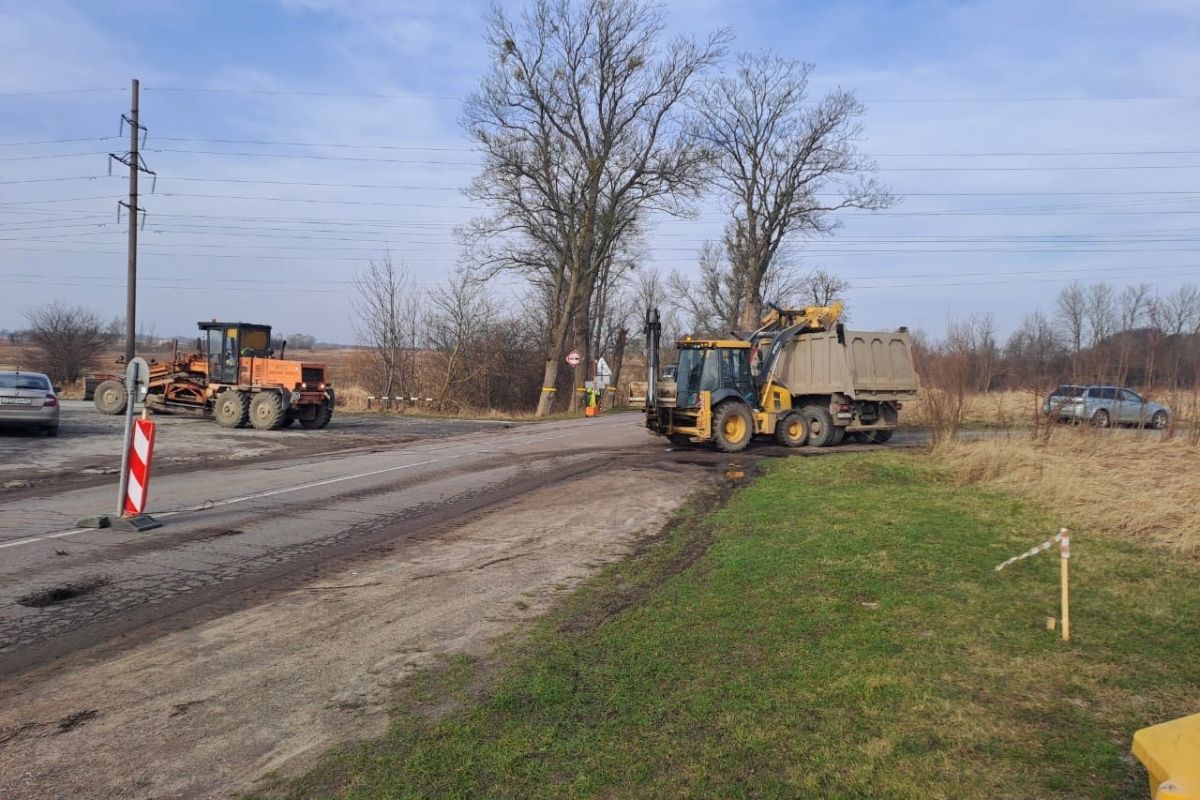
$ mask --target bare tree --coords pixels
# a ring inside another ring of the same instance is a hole
[[[835,302],[843,302],[843,317],[847,316],[845,292],[851,287],[849,282],[834,275],[822,267],[811,271],[804,279],[804,296],[806,300],[817,306],[828,306]]]
[[[490,338],[499,316],[497,305],[488,295],[484,286],[474,281],[465,273],[459,273],[444,285],[430,292],[427,320],[428,344],[433,353],[441,386],[436,390],[439,407],[461,409],[476,402],[481,394],[478,390],[487,383],[483,379],[499,357],[501,350],[493,346]]]
[[[1089,334],[1090,346],[1094,348],[1107,339],[1115,332],[1119,317],[1115,294],[1108,283],[1096,283],[1087,288],[1085,300],[1085,316]]]
[[[27,311],[24,315],[29,323],[26,338],[40,367],[56,384],[73,383],[95,364],[104,350],[116,340],[116,331],[109,325],[105,325],[99,317],[84,307],[70,307],[55,302]]]
[[[813,66],[765,52],[739,55],[735,74],[715,80],[698,103],[697,138],[715,153],[717,182],[732,202],[732,218],[726,230],[736,269],[747,275],[741,326],[753,329],[760,318],[763,300],[762,285],[789,235],[809,236],[830,234],[840,224],[832,212],[848,208],[879,209],[892,205],[893,197],[872,175],[877,165],[858,151],[865,108],[848,92],[839,89],[810,104],[807,85]]]
[[[1189,283],[1185,283],[1162,299],[1162,310],[1165,321],[1165,332],[1174,335],[1179,335],[1190,332],[1200,332],[1200,289]]]
[[[403,389],[407,390],[406,380],[413,377],[416,345],[415,336],[421,313],[421,297],[403,264],[397,266],[388,253],[379,261],[372,260],[367,268],[354,278],[355,296],[352,301],[353,314],[352,323],[359,342],[369,348],[375,370],[375,389],[385,397],[393,397]]]
[[[751,330],[759,325],[761,317],[756,317],[752,327],[747,328],[745,310],[749,278],[746,272],[738,268],[729,241],[725,240],[721,245],[707,240],[701,247],[697,276],[693,278],[678,271],[672,273],[668,282],[672,292],[672,304],[688,319],[688,328],[694,334],[723,335],[736,330]],[[825,288],[838,293],[848,286],[819,269],[806,275],[796,270],[787,258],[777,258],[775,264],[764,277],[759,291],[763,298],[784,307],[810,302],[811,297],[821,294]]]
[[[1075,281],[1060,291],[1056,301],[1058,318],[1065,336],[1070,345],[1073,361],[1073,372],[1078,372],[1078,357],[1082,347],[1084,327],[1087,311],[1087,299],[1085,290],[1079,282]]]
[[[544,356],[543,387],[555,388],[561,356],[573,331],[587,342],[590,323],[586,318],[600,276],[649,209],[681,214],[701,190],[707,151],[682,131],[677,115],[699,76],[721,58],[728,35],[721,31],[702,43],[680,38],[663,45],[664,15],[660,7],[644,0],[535,0],[517,24],[495,5],[488,18],[487,40],[492,66],[466,103],[462,125],[484,153],[484,167],[467,192],[495,209],[463,230],[468,249],[484,274],[507,269],[526,276],[549,300],[550,331]],[[551,409],[552,395],[544,390],[538,404],[539,417]]]
[[[1120,322],[1123,331],[1133,331],[1144,321],[1148,313],[1148,308],[1153,288],[1149,283],[1143,282],[1138,284],[1132,284],[1125,287],[1119,296]]]

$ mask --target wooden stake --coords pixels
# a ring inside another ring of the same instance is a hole
[[[1070,641],[1069,597],[1069,570],[1070,548],[1069,536],[1064,528],[1060,547],[1061,604],[1062,624],[1062,641]]]

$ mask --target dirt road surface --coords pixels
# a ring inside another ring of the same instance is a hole
[[[413,670],[449,653],[483,654],[496,636],[546,609],[556,596],[663,524],[670,512],[729,459],[669,452],[626,415],[445,438],[310,461],[299,459],[158,477],[152,491],[173,499],[177,512],[161,514],[166,527],[143,534],[75,530],[69,521],[110,498],[111,487],[77,488],[8,502],[0,527],[0,699],[0,797],[199,798],[236,796],[269,771],[294,772],[332,744],[382,732],[391,688]]]

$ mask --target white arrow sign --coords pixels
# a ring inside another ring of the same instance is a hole
[[[596,375],[596,383],[600,386],[606,386],[611,378],[611,369],[603,357],[597,360]]]

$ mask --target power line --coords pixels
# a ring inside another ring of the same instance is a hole
[[[477,148],[463,148],[405,145],[377,145],[342,143],[316,142],[303,142],[280,140],[207,139],[203,138],[175,137],[157,137],[162,141],[194,143],[275,146],[288,146],[337,149],[366,149],[410,151],[467,152],[482,152]]]
[[[33,146],[66,143],[95,142],[101,142],[113,140],[118,137],[106,136],[89,137],[26,141],[11,142],[0,142],[0,146]]]
[[[416,165],[477,167],[481,165],[472,162],[376,158],[352,156],[339,156],[296,154],[261,153],[209,150],[198,150],[171,148],[149,148],[150,152],[199,155],[216,155],[223,156],[269,158],[296,160],[342,161],[372,163],[390,163]]]
[[[28,184],[58,182],[88,180],[99,180],[114,177],[110,175],[93,175],[91,176],[84,176],[62,177],[13,180],[0,181],[0,185],[5,185]]]
[[[293,96],[345,98],[461,100],[461,96],[449,95],[406,93],[372,93],[337,91],[285,90],[185,87],[163,87],[146,87],[146,92],[213,94],[255,95],[272,96]]]
[[[51,90],[31,91],[0,92],[0,97],[28,97],[96,93],[103,93],[124,91],[123,89],[107,88],[79,88],[77,89]]]
[[[964,103],[968,104],[979,103],[1036,103],[1059,102],[1098,102],[1188,100],[1200,99],[1200,95],[1188,94],[1133,94],[1125,95],[1026,96],[992,97],[960,97],[890,98],[877,98],[861,101],[865,103]]]
[[[68,158],[102,156],[107,154],[107,152],[97,151],[91,152],[60,154],[44,154],[8,157],[0,158],[0,161],[6,162]]]

